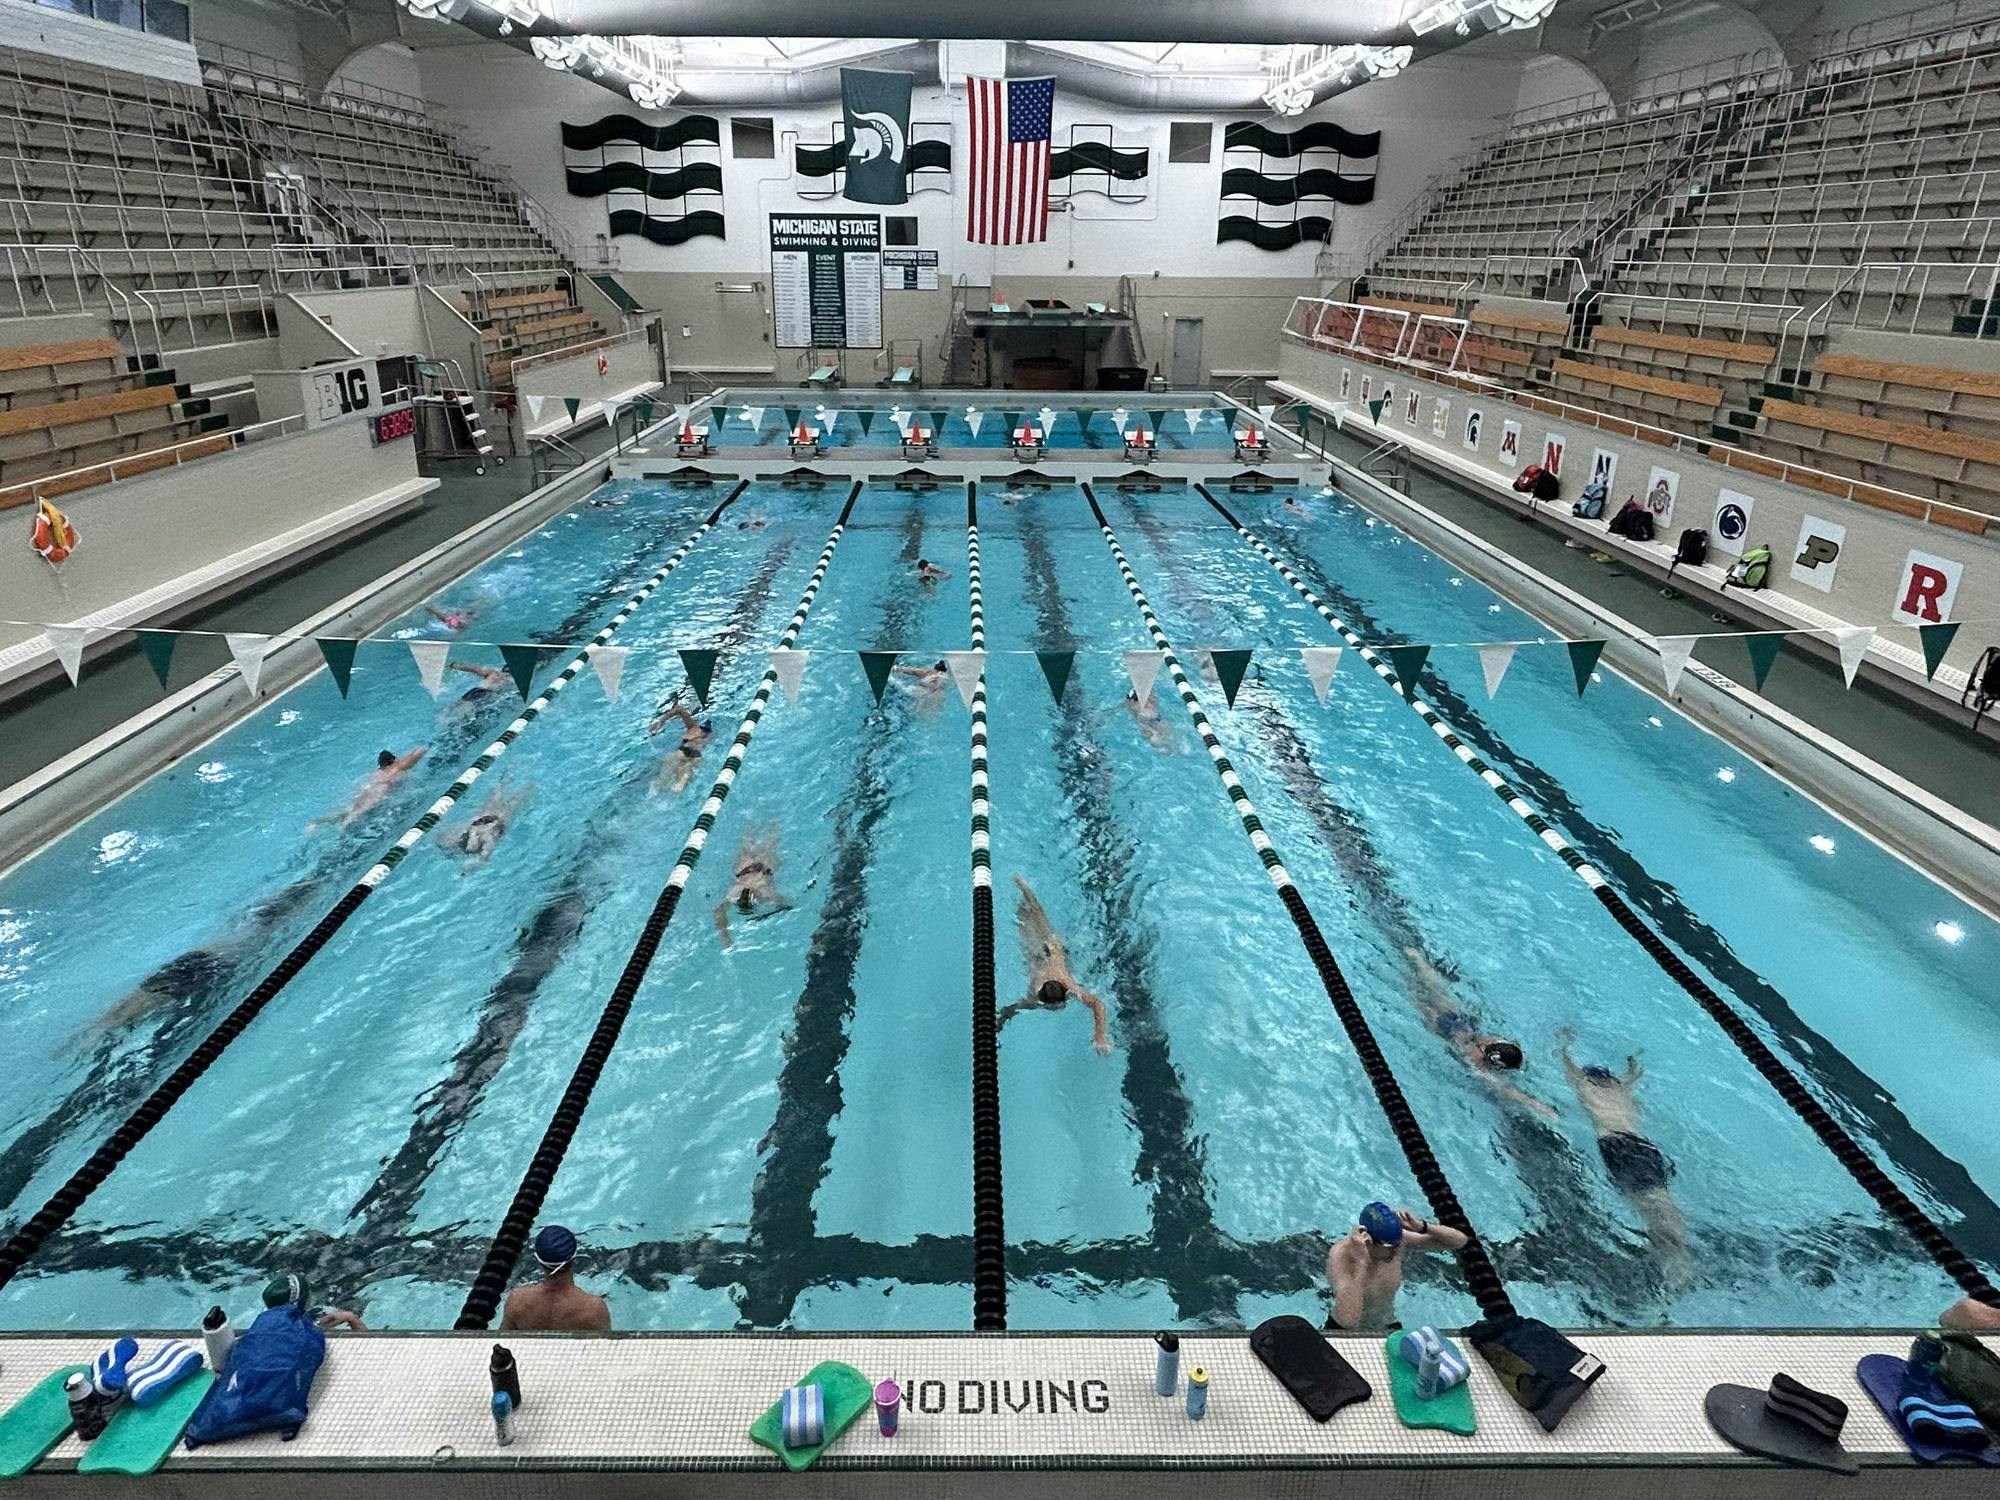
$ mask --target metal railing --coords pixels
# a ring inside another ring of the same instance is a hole
[[[77,490],[222,454],[256,442],[307,430],[304,415],[297,414],[250,426],[210,433],[166,447],[152,449],[62,471],[0,488],[0,510],[33,504],[47,496],[52,498]],[[385,406],[395,400],[385,396]]]
[[[559,348],[511,360],[509,366],[510,378],[517,377],[522,370],[596,351],[601,351],[650,338],[649,329],[643,327],[623,334],[608,334]]]
[[[1965,304],[1984,298],[1990,318],[1999,261],[1971,262],[1870,262],[1854,265],[1818,263],[1788,266],[1700,261],[1680,263],[1620,262],[1614,269],[1606,301],[1634,304],[1716,302],[1751,310],[1758,324],[1779,323],[1806,337],[1837,327],[1909,333],[1950,331],[1954,298]],[[1644,291],[1654,281],[1691,288],[1684,293]],[[1825,313],[1822,323],[1809,331],[1797,321],[1800,315]],[[1983,319],[1977,337],[1987,337]]]

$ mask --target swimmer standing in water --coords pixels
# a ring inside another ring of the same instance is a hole
[[[683,725],[683,737],[678,747],[665,758],[653,784],[656,789],[663,788],[676,796],[685,790],[713,732],[712,719],[696,720],[691,711],[679,703],[678,694],[649,726],[648,737],[656,736],[670,721],[678,719]]]
[[[1643,1074],[1638,1051],[1629,1055],[1622,1076],[1600,1065],[1578,1066],[1572,1057],[1574,1030],[1565,1026],[1557,1032],[1565,1075],[1593,1125],[1607,1174],[1643,1220],[1656,1262],[1670,1287],[1685,1287],[1693,1278],[1695,1268],[1683,1214],[1666,1189],[1673,1167],[1659,1147],[1644,1134],[1634,1087]]]
[[[1557,1112],[1553,1106],[1524,1092],[1500,1075],[1518,1072],[1526,1059],[1518,1042],[1490,1034],[1472,1014],[1460,1009],[1445,979],[1418,948],[1408,947],[1403,950],[1411,965],[1416,988],[1411,998],[1429,1030],[1445,1042],[1499,1098],[1553,1118]]]
[[[714,908],[714,921],[724,948],[731,947],[728,913],[732,906],[745,918],[756,915],[759,903],[766,907],[765,915],[788,910],[791,904],[780,895],[776,887],[779,859],[778,850],[780,831],[774,824],[764,828],[747,830],[743,836],[733,868],[731,882],[723,897]]]
[[[475,815],[463,828],[449,834],[440,829],[437,840],[447,855],[464,857],[470,862],[460,875],[468,875],[492,856],[499,841],[511,827],[521,807],[534,788],[531,782],[510,793],[503,773]]]
[[[1045,910],[1024,879],[1017,873],[1014,878],[1019,894],[1016,916],[1024,963],[1030,974],[1027,997],[1002,1008],[995,1029],[1025,1009],[1061,1010],[1074,997],[1090,1010],[1093,1018],[1092,1048],[1103,1057],[1111,1052],[1106,1004],[1078,981],[1072,971],[1065,942],[1054,930]]]
[[[921,582],[927,585],[933,584],[950,576],[949,572],[934,565],[924,558],[918,558],[916,565],[916,571]]]
[[[1154,695],[1150,690],[1142,700],[1134,689],[1129,689],[1123,705],[1147,741],[1155,750],[1163,754],[1176,753],[1179,748],[1179,740],[1173,726],[1160,711]]]
[[[376,770],[366,778],[342,814],[337,819],[331,814],[312,820],[307,826],[309,833],[329,824],[336,824],[343,831],[383,801],[428,753],[428,747],[421,746],[399,756],[395,752],[385,749],[379,752]]]

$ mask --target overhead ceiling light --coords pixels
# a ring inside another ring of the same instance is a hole
[[[1462,36],[1470,33],[1470,14],[1477,8],[1481,0],[1440,0],[1411,18],[1408,23],[1413,33],[1420,37],[1447,27],[1452,27]]]
[[[413,18],[439,22],[448,22],[451,18],[447,12],[451,0],[399,0],[403,7]]]
[[[1490,0],[1496,21],[1502,30],[1515,30],[1530,29],[1543,23],[1556,7],[1557,0]]]

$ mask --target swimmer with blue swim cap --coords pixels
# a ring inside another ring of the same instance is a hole
[[[501,1323],[502,1331],[557,1332],[608,1332],[612,1326],[607,1300],[575,1285],[574,1266],[580,1247],[572,1230],[560,1225],[546,1225],[540,1230],[533,1243],[533,1254],[543,1274],[540,1280],[517,1287],[507,1297]]]
[[[1404,1257],[1409,1253],[1435,1250],[1456,1251],[1468,1244],[1468,1235],[1450,1226],[1422,1220],[1408,1210],[1397,1210],[1378,1200],[1361,1209],[1356,1229],[1333,1244],[1327,1258],[1327,1274],[1334,1293],[1334,1310],[1327,1327],[1337,1331],[1389,1330],[1400,1326],[1393,1315],[1396,1296],[1402,1282]]]

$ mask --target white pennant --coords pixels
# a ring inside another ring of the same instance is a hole
[[[1489,700],[1495,697],[1501,682],[1515,654],[1517,647],[1515,643],[1482,644],[1478,649],[1485,685]]]
[[[257,695],[262,666],[274,639],[269,635],[246,633],[225,633],[225,640],[232,657],[253,696]]]
[[[966,409],[965,419],[967,427],[971,435],[976,439],[986,413],[969,405]]]
[[[1116,429],[1122,433],[1126,430],[1126,423],[1130,415],[1129,410],[1124,408],[1114,408],[1111,413],[1111,418]]]
[[[1057,414],[1051,407],[1045,405],[1037,414],[1041,424],[1041,432],[1046,439],[1051,431]]]
[[[1655,644],[1659,651],[1669,697],[1675,692],[1682,673],[1700,637],[1692,635],[1654,637]]]
[[[1150,696],[1156,679],[1163,663],[1163,658],[1157,650],[1131,650],[1123,654],[1125,668],[1138,699],[1142,703]]]
[[[1186,422],[1190,435],[1197,429],[1203,414],[1203,408],[1188,408],[1183,410],[1182,414]]]
[[[547,398],[543,396],[529,394],[525,398],[530,414],[530,421],[536,423],[539,419]]]
[[[44,630],[59,661],[74,687],[78,684],[83,653],[88,643],[104,634],[101,630],[91,627],[72,625],[47,625]]]
[[[985,668],[986,652],[978,650],[963,651],[948,651],[943,654],[948,670],[964,704],[970,708],[974,691]]]
[[[744,407],[737,412],[738,419],[747,423],[754,429],[760,428],[766,409],[762,407]]]
[[[449,642],[412,640],[408,645],[419,672],[422,683],[429,695],[436,699],[441,691],[443,675],[450,646]]]
[[[896,426],[905,439],[908,440],[912,417],[911,413],[897,405],[889,413],[890,419]]]
[[[608,700],[617,701],[623,671],[630,651],[628,647],[607,645],[596,648],[591,657],[593,669],[601,684]]]
[[[1337,647],[1307,647],[1299,650],[1317,699],[1322,707],[1326,704],[1331,683],[1344,649]]]
[[[807,652],[796,650],[773,650],[770,654],[770,662],[788,703],[795,702],[801,686],[806,663]]]
[[[1275,404],[1259,404],[1256,408],[1261,422],[1268,426],[1273,418],[1276,408]]]
[[[1846,684],[1850,689],[1875,633],[1874,627],[1848,627],[1832,630],[1832,634],[1837,644]]]

